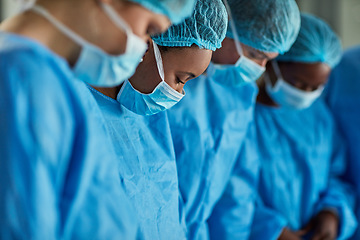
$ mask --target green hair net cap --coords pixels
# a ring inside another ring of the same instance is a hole
[[[190,16],[193,11],[195,2],[197,0],[129,0],[129,1],[140,4],[141,5],[149,10],[158,14],[162,14],[168,17],[170,21],[174,24],[180,23],[182,21],[189,16]]]
[[[325,63],[332,68],[339,63],[342,53],[342,49],[340,40],[327,23],[320,19],[312,15],[308,14],[301,14],[301,26],[299,34],[294,44],[288,52],[283,55],[277,57],[277,61],[286,61],[307,63],[311,63],[320,62]]]
[[[173,25],[165,32],[159,35],[153,37],[154,42],[160,46],[177,47],[190,47],[194,44],[201,48],[208,49],[214,51],[221,47],[222,40],[225,38],[228,20],[228,16],[224,5],[221,0],[198,0],[195,5],[195,9],[192,15],[180,24]]]
[[[289,50],[291,46],[295,41],[300,28],[300,14],[298,6],[294,0],[228,0],[232,15],[240,42],[263,52],[274,52],[282,54]],[[234,39],[232,29],[229,27],[227,31],[227,37]]]

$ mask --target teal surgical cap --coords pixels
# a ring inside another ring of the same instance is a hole
[[[332,68],[339,62],[342,54],[342,49],[340,41],[336,34],[332,30],[324,21],[316,17],[309,14],[301,14],[301,26],[299,34],[294,44],[288,52],[281,56],[276,59],[279,61],[286,61],[307,63],[311,63],[320,62],[325,63]]]
[[[172,23],[175,24],[182,22],[185,18],[190,16],[193,12],[194,6],[196,0],[129,0],[129,1],[140,4],[141,5],[153,12],[167,16]]]
[[[227,28],[228,16],[224,5],[221,0],[197,0],[193,14],[193,15],[181,23],[176,25],[172,25],[167,31],[162,34],[153,37],[154,42],[161,46],[176,47],[189,47],[194,44],[200,47],[214,51],[221,47],[222,42],[225,37]]]
[[[228,0],[229,5],[238,35],[240,42],[263,52],[275,52],[281,54],[289,50],[291,46],[295,41],[300,28],[300,13],[297,5],[294,0]],[[229,27],[227,31],[227,37],[234,39],[232,29]]]

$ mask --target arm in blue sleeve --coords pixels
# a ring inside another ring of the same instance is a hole
[[[260,240],[264,239],[271,240],[277,240],[285,227],[287,226],[287,220],[279,213],[272,209],[265,206],[261,200],[258,196],[255,206],[254,214],[251,228],[251,232],[248,240]]]
[[[212,239],[247,239],[249,235],[254,211],[254,198],[257,181],[258,165],[255,136],[256,137],[254,125],[250,125],[245,142],[244,142],[238,159],[235,165],[232,175],[224,192],[221,198],[213,210],[211,217],[208,221],[210,237]]]
[[[332,209],[336,212],[339,218],[339,228],[338,239],[348,239],[355,231],[357,226],[357,222],[353,211],[353,207],[355,200],[355,194],[353,189],[351,185],[341,180],[340,176],[344,174],[345,169],[346,165],[346,147],[344,142],[339,132],[335,131],[332,137],[332,141],[333,145],[328,149],[332,149],[331,162],[329,173],[328,189],[322,193],[319,201],[316,207],[316,212],[320,212],[321,210]]]

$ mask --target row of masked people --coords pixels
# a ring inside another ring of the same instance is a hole
[[[360,166],[360,156],[356,144],[360,137],[358,124],[360,99],[360,48],[355,48],[343,54],[339,38],[324,21],[314,16],[300,12],[294,0],[196,0],[163,0],[100,1],[84,0],[39,0],[32,6],[0,25],[0,226],[0,239],[270,239],[357,239],[357,206],[360,194],[357,170]]]

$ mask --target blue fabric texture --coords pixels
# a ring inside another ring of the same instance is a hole
[[[207,221],[211,216],[213,208],[227,187],[233,167],[239,157],[249,123],[253,118],[253,107],[257,93],[257,88],[255,84],[246,84],[239,87],[234,87],[232,78],[214,78],[212,73],[207,72],[196,79],[192,80],[185,85],[186,96],[178,104],[168,111],[169,120],[175,149],[180,190],[184,202],[185,216],[188,229],[188,239],[208,239],[209,233]]]
[[[274,52],[282,54],[289,50],[291,46],[295,41],[300,28],[300,13],[297,5],[294,0],[228,0],[240,42],[263,52]],[[233,33],[230,27],[228,27],[227,36],[228,37],[233,39]]]
[[[257,131],[257,144],[260,150],[259,155],[260,162],[258,193],[263,203],[256,210],[257,214],[262,211],[266,212],[263,217],[255,218],[253,225],[261,232],[271,239],[277,239],[280,233],[277,227],[267,227],[273,223],[271,219],[286,219],[288,227],[294,231],[302,229],[320,210],[331,208],[337,210],[340,225],[338,239],[348,239],[354,232],[357,224],[354,214],[351,208],[351,204],[354,193],[352,187],[339,179],[346,169],[346,147],[336,126],[332,114],[321,98],[310,107],[302,111],[283,108],[276,108],[258,104],[255,109],[255,119]],[[274,211],[273,218],[269,214],[268,208]],[[263,225],[263,230],[258,229]]]
[[[326,100],[337,121],[340,129],[344,136],[349,148],[349,163],[344,178],[356,187],[357,199],[356,209],[358,222],[360,219],[360,185],[358,168],[360,170],[360,150],[357,143],[360,143],[360,128],[359,124],[360,114],[360,63],[360,46],[353,47],[345,52],[340,63],[334,69],[331,74],[326,90]],[[352,239],[360,239],[360,229],[358,228],[356,233]]]
[[[252,224],[255,206],[256,190],[258,176],[259,158],[258,160],[256,141],[253,141],[256,136],[256,131],[253,120],[249,125],[247,135],[244,141],[242,148],[227,186],[224,192],[214,208],[208,222],[210,235],[210,239],[249,239],[250,231],[249,227]]]
[[[182,215],[179,211],[181,205],[178,184],[174,149],[169,126],[167,119],[166,112],[161,112],[157,114],[149,116],[138,115],[127,109],[117,101],[89,87],[96,99],[104,116],[106,124],[111,140],[116,152],[117,158],[116,168],[120,174],[121,181],[127,195],[134,206],[142,235],[142,239],[185,239],[185,224],[181,219]]]
[[[191,17],[187,18],[181,23],[176,25],[172,25],[167,31],[159,35],[152,37],[155,42],[160,46],[177,47],[189,47],[194,44],[202,48],[208,49],[214,51],[221,47],[222,42],[225,37],[227,27],[228,17],[225,7],[221,0],[198,0],[195,5],[195,9]]]
[[[0,134],[1,138],[0,153],[0,239],[124,239],[135,238],[138,230],[136,220],[133,216],[132,207],[120,185],[118,174],[113,168],[115,161],[115,155],[108,143],[102,118],[97,114],[99,110],[94,99],[84,83],[75,79],[67,62],[55,55],[46,48],[36,42],[18,35],[0,32]]]
[[[158,14],[161,14],[167,16],[172,23],[175,24],[182,22],[185,18],[190,16],[192,13],[194,9],[195,1],[197,0],[129,0],[129,1],[140,4],[141,5],[149,10]]]
[[[332,68],[341,60],[342,49],[340,40],[327,23],[320,19],[312,15],[301,13],[301,25],[299,34],[295,42],[290,49],[290,50],[283,55],[278,55],[277,60],[279,61],[309,63],[313,63],[318,62],[325,63]]]
[[[260,197],[258,195],[256,202],[252,223],[250,237],[249,235],[248,239],[255,240],[267,239],[268,240],[277,240],[280,235],[285,227],[287,226],[288,222],[285,216],[283,216],[278,212],[269,207],[265,206]]]

